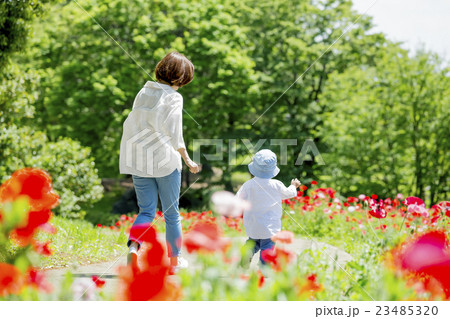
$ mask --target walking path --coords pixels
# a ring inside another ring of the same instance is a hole
[[[104,291],[110,293],[114,292],[118,283],[116,268],[126,264],[126,255],[125,255],[106,262],[81,266],[73,269],[67,268],[48,270],[45,271],[48,281],[58,290],[66,272],[71,269],[74,278],[85,278],[89,279],[94,275],[101,277],[101,279],[106,281]],[[333,246],[319,242],[314,242],[310,240],[295,238],[292,244],[276,244],[279,246],[283,246],[298,254],[307,249],[321,250],[324,249],[326,253],[342,266],[353,258],[349,254]],[[194,257],[182,249],[182,256],[188,260],[190,268],[199,268],[202,266],[195,263]],[[259,254],[256,254],[253,258],[250,268],[256,270],[259,259]],[[244,244],[246,238],[242,237],[229,238],[235,243]]]

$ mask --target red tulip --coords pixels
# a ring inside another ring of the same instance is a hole
[[[153,226],[151,226],[151,223],[145,223],[141,224],[133,224],[130,230],[130,234],[129,236],[130,240],[140,243],[143,242],[153,242],[156,238],[156,232]]]
[[[0,298],[12,294],[19,294],[22,289],[24,284],[24,280],[23,276],[21,272],[18,268],[13,265],[5,263],[0,263]]]
[[[225,251],[230,245],[230,241],[222,237],[221,231],[216,223],[206,222],[197,222],[188,233],[184,236],[184,243],[188,252],[188,253],[197,252],[213,252],[219,250]]]
[[[10,179],[7,180],[0,188],[0,202],[9,202],[14,201],[21,196],[27,196],[29,200],[29,205],[31,210],[36,211],[50,210],[58,205],[59,197],[53,190],[51,177],[48,173],[40,169],[30,168],[24,168],[13,173]]]
[[[370,207],[369,214],[377,218],[386,218],[387,214],[386,210],[385,209],[383,200],[379,200],[378,204],[377,201],[374,199],[370,199],[369,204]]]
[[[307,279],[306,283],[301,287],[299,291],[299,295],[306,293],[313,294],[319,292],[323,290],[323,286],[317,282],[317,276],[316,274],[312,274],[308,276]]]
[[[46,293],[50,293],[51,292],[53,288],[51,284],[45,280],[45,277],[42,272],[40,272],[33,268],[29,268],[27,272],[27,285],[36,289],[40,291],[42,291]]]
[[[259,288],[263,287],[265,280],[265,278],[260,270],[259,269],[257,273],[258,277],[258,288]]]
[[[97,288],[103,288],[103,287],[106,283],[106,281],[101,279],[101,278],[95,275],[91,277]]]
[[[49,256],[53,254],[53,252],[49,246],[51,243],[50,241],[43,243],[35,241],[32,244],[35,251],[45,256]]]
[[[447,298],[450,298],[450,276],[448,275],[450,272],[450,259],[449,244],[444,231],[432,231],[422,235],[411,243],[407,243],[396,255],[396,263],[404,269],[415,273],[420,276],[429,275],[435,278],[442,286]]]
[[[268,249],[261,251],[261,258],[266,262],[270,264],[275,271],[281,271],[283,266],[290,262],[293,258],[293,254],[289,251],[281,248],[280,247],[276,247],[272,249]]]
[[[284,230],[285,231],[281,231],[271,237],[271,240],[275,242],[285,243],[289,244],[292,243],[292,242],[294,238],[294,234],[293,232]]]
[[[424,201],[421,199],[417,197],[410,197],[406,198],[404,202],[403,202],[406,206],[413,205],[425,206]]]
[[[348,203],[358,202],[358,198],[356,197],[348,197],[347,200]]]
[[[52,215],[52,212],[46,208],[40,211],[29,211],[28,216],[25,226],[16,229],[12,231],[11,236],[16,240],[19,245],[24,246],[31,244],[33,238],[39,227],[44,225],[48,222]]]
[[[150,227],[141,238],[144,242],[140,250],[142,261],[139,265],[139,268],[135,266],[128,266],[119,268],[119,287],[117,299],[121,300],[139,301],[142,300],[176,300],[180,298],[180,294],[179,287],[168,279],[169,269],[170,268],[164,255],[164,248],[157,239],[155,228]]]

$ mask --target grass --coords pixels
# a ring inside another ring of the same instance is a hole
[[[60,217],[54,216],[51,222],[58,230],[56,234],[40,233],[37,240],[44,241],[52,241],[51,247],[54,252],[51,256],[42,258],[40,267],[45,268],[55,268],[106,261],[125,252],[127,237],[122,230],[120,232],[102,228],[97,228],[89,222],[84,220],[73,220]]]
[[[115,188],[114,190],[109,192],[105,192],[103,198],[97,202],[91,207],[86,209],[86,214],[83,218],[88,221],[94,225],[100,224],[105,225],[112,225],[116,222],[120,215],[115,214],[111,213],[115,202],[117,202],[121,197],[123,193],[123,189],[119,188]]]

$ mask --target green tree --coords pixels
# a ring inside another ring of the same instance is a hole
[[[25,0],[23,1],[1,1],[0,4],[0,125],[3,123],[9,124],[20,121],[25,118],[31,118],[34,113],[34,109],[33,104],[38,96],[37,91],[37,85],[39,77],[36,72],[22,69],[20,65],[10,59],[17,52],[23,51],[26,46],[32,27],[33,20],[44,12],[44,4],[49,2],[49,0],[37,1]]]
[[[371,32],[372,24],[369,16],[360,16],[351,9],[352,1],[343,0],[315,1],[278,1],[273,5],[266,2],[260,2],[255,6],[258,14],[249,16],[253,25],[251,38],[255,40],[253,58],[257,63],[256,69],[261,75],[261,93],[251,116],[252,130],[256,136],[271,138],[298,139],[297,146],[289,147],[288,166],[293,167],[305,141],[312,138],[321,152],[327,149],[316,133],[322,124],[322,115],[328,105],[322,99],[322,92],[327,85],[329,74],[342,72],[354,65],[371,65],[385,42],[384,35]],[[280,176],[293,175],[301,176],[305,182],[318,177],[322,169],[316,161],[305,161],[301,167],[296,168],[294,172],[288,169],[282,170]]]
[[[354,67],[341,74],[334,73],[324,95],[330,110],[324,115],[324,123],[320,134],[327,143],[332,146],[329,153],[324,155],[327,165],[324,173],[328,173],[328,182],[346,194],[375,193],[384,196],[393,196],[398,192],[426,198],[430,204],[448,197],[449,166],[448,160],[450,141],[447,133],[449,114],[449,83],[448,70],[435,55],[422,52],[411,59],[405,51],[393,47],[376,61],[375,67]]]
[[[69,138],[61,138],[54,142],[49,142],[45,133],[26,126],[19,127],[13,124],[6,127],[0,127],[0,147],[2,151],[0,158],[0,183],[4,182],[14,171],[26,167],[38,167],[49,172],[53,180],[54,187],[61,199],[60,203],[54,212],[64,216],[77,218],[85,216],[85,210],[102,197],[103,189],[89,148],[83,147],[80,143]]]
[[[44,0],[38,1],[34,0],[8,1],[2,0],[0,3],[0,71],[9,63],[9,59],[12,53],[20,51],[25,47],[31,28],[31,23],[34,18],[42,13],[43,5],[50,0]]]
[[[382,34],[369,34],[371,27],[370,18],[362,17],[325,55],[321,55],[358,16],[351,8],[351,1],[280,0],[272,4],[264,1],[210,0],[180,1],[151,1],[137,0],[130,3],[124,0],[106,1],[81,1],[89,16],[74,3],[54,6],[50,15],[39,24],[40,31],[35,40],[30,62],[41,70],[42,92],[38,105],[42,128],[48,129],[51,139],[61,135],[76,138],[92,148],[102,176],[117,176],[118,148],[122,123],[130,109],[134,96],[149,77],[158,60],[169,50],[176,49],[186,54],[196,65],[195,81],[179,91],[185,96],[184,133],[187,142],[197,138],[298,138],[301,144],[306,137],[316,137],[315,131],[321,123],[320,115],[323,111],[320,96],[329,74],[337,69],[341,73],[352,64],[370,64],[385,41]],[[222,182],[230,189],[232,171],[245,168],[228,166],[228,151],[222,161],[204,164],[220,167],[224,172]],[[284,94],[270,110],[253,125],[258,116],[273,102],[319,57],[320,59],[293,88]],[[95,23],[90,15],[142,66],[143,70]],[[302,146],[290,150],[289,164],[293,165]],[[239,143],[238,156],[244,156],[249,151]],[[310,177],[313,173],[312,166],[304,169]],[[213,147],[205,147],[204,152],[215,152]],[[283,174],[293,174],[284,169]]]
[[[0,155],[0,182],[4,182],[14,171],[24,167],[39,167],[48,171],[52,176],[55,187],[61,197],[61,202],[56,212],[68,217],[82,217],[84,213],[83,209],[88,207],[101,198],[103,190],[89,148],[83,147],[80,143],[69,138],[58,139],[50,143],[45,131],[35,130],[36,116],[42,121],[46,118],[35,112],[35,104],[39,95],[40,85],[40,77],[33,64],[27,66],[23,64],[18,52],[26,50],[33,19],[45,12],[45,4],[52,1],[25,1],[0,1]]]

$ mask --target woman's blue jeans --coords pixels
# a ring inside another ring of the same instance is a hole
[[[181,244],[182,240],[182,231],[179,210],[179,200],[181,181],[181,172],[176,169],[168,176],[154,178],[146,177],[132,176],[138,204],[140,211],[133,225],[149,224],[154,220],[159,196],[166,225],[166,240],[169,257],[176,257],[180,255]],[[131,243],[131,240],[138,242],[139,246],[143,242],[136,238],[129,238],[128,247]]]

